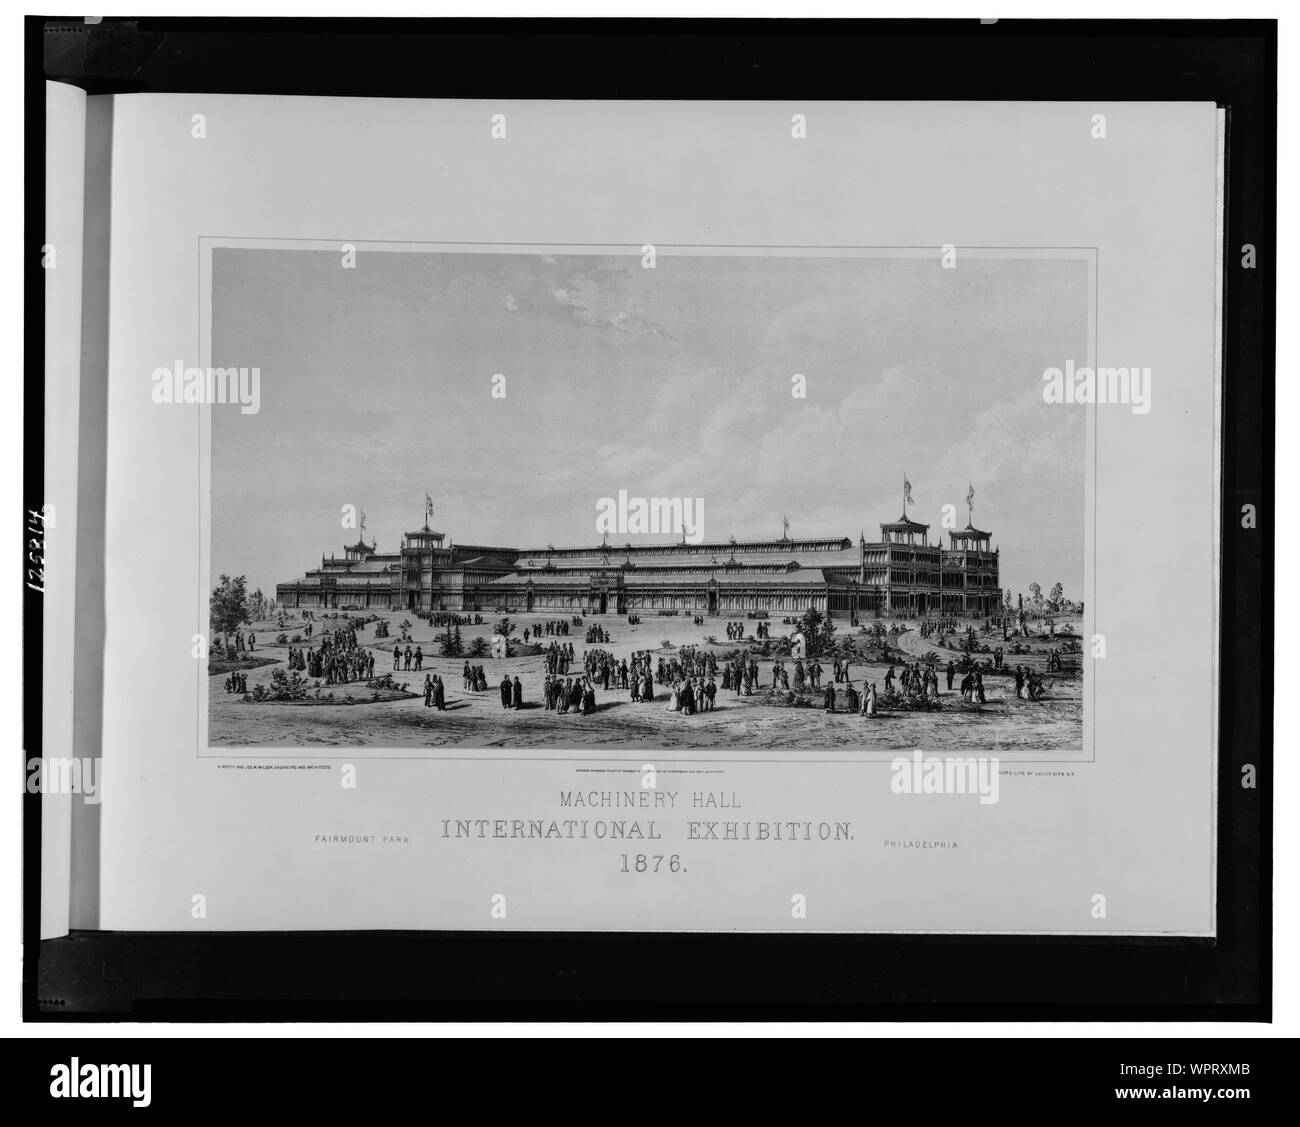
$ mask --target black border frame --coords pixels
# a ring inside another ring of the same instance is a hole
[[[28,16],[25,25],[25,508],[42,504],[44,441],[44,81],[64,80],[92,92],[177,91],[395,97],[1030,100],[1208,100],[1229,110],[1225,242],[1218,919],[1218,939],[1093,937],[765,936],[398,932],[220,934],[79,932],[59,940],[39,941],[40,797],[24,795],[24,1020],[210,1020],[1271,1020],[1273,606],[1276,271],[1277,21],[680,20],[106,18],[99,24]],[[41,595],[24,590],[23,760],[41,753]],[[1239,773],[1246,762],[1258,767],[1258,789],[1243,790]],[[1257,247],[1258,268],[1240,268],[1242,244]],[[1243,504],[1257,506],[1258,528],[1241,528]]]

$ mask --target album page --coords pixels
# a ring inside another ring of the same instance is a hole
[[[1213,935],[1217,731],[1222,120],[1213,104],[405,101],[192,95],[119,95],[113,103],[98,927],[143,930],[388,929]]]

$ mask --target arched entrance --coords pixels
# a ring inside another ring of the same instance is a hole
[[[608,597],[606,592],[602,590],[599,595],[599,613],[606,614],[608,606]]]
[[[534,609],[534,603],[535,597],[533,588],[529,586],[526,592],[526,610],[531,613]]]
[[[718,613],[718,592],[714,589],[708,590],[708,614],[715,617]]]

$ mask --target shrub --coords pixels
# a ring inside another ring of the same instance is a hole
[[[272,672],[269,688],[266,699],[281,701],[306,699],[309,682],[296,671],[287,671],[283,669],[277,669]]]

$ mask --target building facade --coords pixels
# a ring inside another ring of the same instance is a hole
[[[991,534],[972,527],[949,532],[949,546],[929,542],[929,526],[904,516],[880,526],[880,540],[839,538],[754,540],[692,545],[685,543],[528,549],[450,544],[444,533],[425,527],[405,534],[399,552],[383,554],[361,539],[297,579],[277,584],[276,601],[283,607],[508,613],[615,614],[671,612],[737,619],[760,611],[772,616],[799,615],[811,607],[834,619],[885,617],[987,617],[1000,614],[999,550],[991,545]]]

